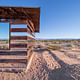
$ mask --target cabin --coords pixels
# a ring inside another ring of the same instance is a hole
[[[19,63],[21,62],[22,64],[25,60],[26,65],[28,64],[30,57],[32,54],[34,48],[35,42],[34,44],[35,38],[35,33],[39,33],[40,19],[40,8],[22,7],[5,7],[1,6],[0,9],[0,22],[6,23],[4,22],[9,22],[9,49],[6,53],[2,52],[0,55],[4,55],[3,54],[7,57],[6,55],[9,55],[10,57],[10,59],[7,60],[3,59],[0,61],[2,63],[6,63],[4,62],[10,63],[8,62],[17,63],[15,62]],[[27,36],[23,36],[21,35],[22,36],[17,36],[17,33],[16,36],[13,36],[12,34],[13,32],[16,33],[20,32],[19,33],[25,32],[31,36],[25,35]],[[16,55],[21,55],[21,56],[25,55],[26,56],[24,60],[24,58],[22,59],[14,59],[13,57],[11,59],[11,56],[13,56],[13,55],[18,56]],[[12,28],[12,25],[21,25],[24,24],[28,26],[25,28],[21,27],[23,28]],[[28,43],[27,43],[22,42],[24,43],[17,42],[19,43],[12,42],[15,41],[20,41],[22,40],[26,40],[30,42]],[[24,47],[25,49],[25,50],[23,49]]]

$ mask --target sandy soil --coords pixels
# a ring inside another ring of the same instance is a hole
[[[55,51],[44,49],[37,49],[39,50],[35,50],[29,62],[29,64],[25,71],[24,71],[20,73],[10,72],[12,73],[8,72],[0,72],[0,80],[80,80],[80,59],[79,55],[80,57],[80,52],[78,51]]]

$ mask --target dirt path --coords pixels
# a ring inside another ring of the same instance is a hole
[[[64,54],[64,52],[54,51],[43,49],[38,49],[40,50],[35,50],[35,52],[33,54],[33,58],[32,58],[30,63],[26,71],[19,73],[14,73],[0,72],[0,80],[80,80],[80,66],[79,62],[80,60],[75,59],[77,58],[72,58],[66,55],[68,53]]]

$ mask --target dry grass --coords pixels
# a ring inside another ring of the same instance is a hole
[[[50,45],[46,48],[48,49],[55,50],[60,50],[62,48],[60,46],[56,45]]]
[[[7,46],[3,45],[5,46],[0,46],[0,50],[8,50],[9,48],[9,46]]]

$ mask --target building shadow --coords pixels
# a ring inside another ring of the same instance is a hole
[[[52,57],[56,60],[61,67],[61,68],[51,70],[46,66],[44,66],[45,69],[50,72],[48,80],[80,80],[80,70],[79,72],[80,68],[80,64],[76,64],[70,65],[65,63],[61,60],[52,52],[50,51],[52,50],[45,49],[41,49],[39,50],[35,50],[38,51],[40,53],[41,53],[45,54],[43,52],[47,50]]]
[[[26,54],[26,51],[0,51],[0,57],[2,56],[5,56],[3,59],[0,58],[0,72],[18,73],[18,72],[22,72],[23,70],[26,69],[27,66],[27,60],[25,58],[22,59],[22,58],[19,59],[19,58],[16,57],[22,56],[23,57],[26,56],[27,54]],[[10,56],[13,56],[13,58],[10,58]],[[6,56],[9,57],[9,58],[6,58]],[[15,57],[15,58],[14,57]]]
[[[69,53],[65,51],[61,51],[62,53],[70,58],[71,58],[75,59],[80,60],[80,58],[78,58],[76,57],[80,55],[80,54],[75,55],[77,54],[74,55],[70,54]],[[76,52],[75,51],[75,53],[76,53]]]

